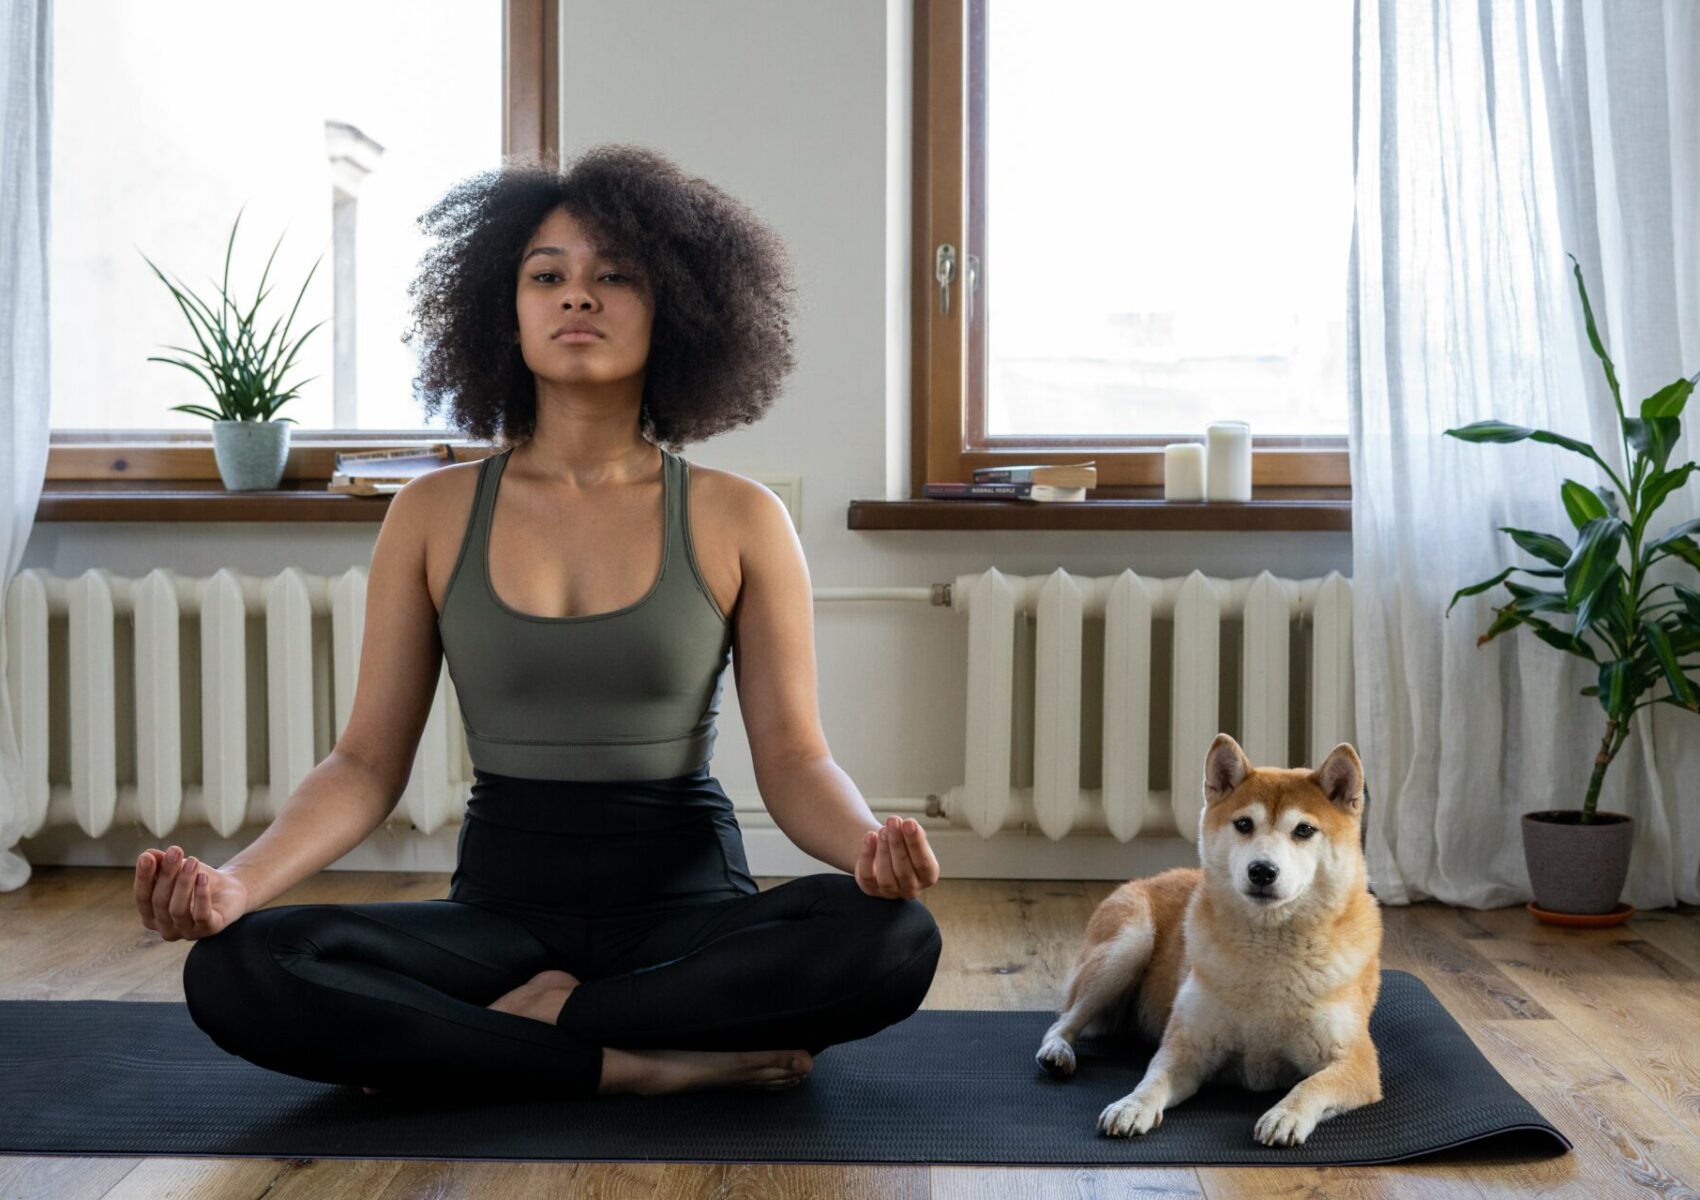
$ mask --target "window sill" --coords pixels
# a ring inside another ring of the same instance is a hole
[[[1163,501],[1160,489],[1125,488],[1112,495],[1074,503],[986,500],[853,500],[848,507],[847,527],[852,530],[916,530],[1241,531],[1292,532],[1349,531],[1351,527],[1350,488],[1312,487],[1308,488],[1254,488],[1250,503]]]
[[[322,480],[284,478],[276,490],[229,492],[217,478],[206,480],[46,480],[36,513],[37,522],[382,522],[391,496],[358,496],[326,491]]]
[[[1166,502],[1158,495],[1112,495],[1077,503],[927,499],[894,501],[852,500],[848,507],[847,528],[860,531],[893,530],[1255,531],[1286,532],[1350,531],[1351,499],[1346,488],[1256,488],[1250,503]],[[37,510],[37,522],[382,522],[390,496],[355,496],[324,491],[323,481],[285,479],[275,491],[229,492],[218,479],[204,480],[47,480]]]

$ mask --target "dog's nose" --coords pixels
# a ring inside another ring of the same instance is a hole
[[[1264,860],[1257,860],[1248,865],[1248,876],[1253,885],[1260,887],[1266,887],[1275,881],[1278,876],[1278,868],[1273,864]]]

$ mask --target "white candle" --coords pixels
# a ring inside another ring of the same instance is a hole
[[[1206,429],[1208,500],[1247,502],[1251,499],[1251,436],[1249,424],[1240,420],[1211,423]]]
[[[1169,501],[1199,501],[1205,499],[1205,446],[1194,442],[1166,445],[1164,457],[1164,500]]]

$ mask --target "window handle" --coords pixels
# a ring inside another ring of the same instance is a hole
[[[939,286],[940,312],[942,316],[949,317],[949,284],[955,279],[956,253],[955,247],[947,243],[942,243],[937,248],[935,256],[935,277]]]

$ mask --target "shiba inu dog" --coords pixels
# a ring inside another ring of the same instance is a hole
[[[1199,868],[1179,868],[1124,884],[1102,902],[1089,920],[1082,950],[1067,982],[1065,1007],[1044,1038],[1035,1058],[1052,1076],[1067,1077],[1075,1071],[1074,1039],[1085,1032],[1140,1032],[1159,1045],[1136,1090],[1106,1107],[1098,1117],[1099,1132],[1114,1136],[1144,1134],[1162,1122],[1164,1110],[1190,1097],[1207,1078],[1237,1083],[1254,1090],[1291,1087],[1257,1122],[1252,1134],[1266,1146],[1303,1144],[1319,1121],[1381,1099],[1379,1061],[1367,1025],[1379,991],[1382,929],[1378,906],[1368,891],[1359,835],[1364,771],[1354,748],[1342,742],[1317,769],[1255,768],[1232,737],[1219,733],[1206,755]]]

